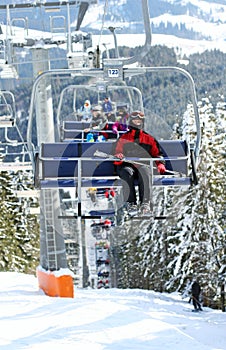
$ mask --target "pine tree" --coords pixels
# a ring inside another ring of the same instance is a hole
[[[0,269],[3,271],[15,271],[31,273],[35,273],[35,267],[37,266],[39,237],[38,230],[37,218],[32,215],[27,215],[26,211],[28,204],[28,199],[19,199],[15,193],[15,184],[20,183],[21,174],[19,172],[13,173],[2,172],[0,179],[1,216],[0,247]],[[30,202],[34,200],[31,198]]]
[[[199,108],[202,125],[202,143],[198,171],[199,184],[183,196],[181,206],[179,203],[181,210],[177,224],[174,228],[175,235],[172,234],[170,241],[172,248],[170,252],[171,256],[171,261],[168,266],[171,270],[172,275],[167,284],[168,290],[180,289],[188,277],[199,277],[207,299],[209,304],[216,293],[216,288],[219,278],[219,270],[225,263],[224,253],[225,247],[223,239],[223,229],[222,225],[223,209],[223,192],[224,178],[223,171],[224,167],[223,160],[223,152],[224,148],[222,128],[218,126],[223,124],[219,120],[225,117],[225,113],[221,113],[221,118],[218,113],[214,113],[213,108],[209,100],[205,99],[200,104]],[[192,138],[192,129],[190,133]],[[178,202],[181,200],[177,197]]]

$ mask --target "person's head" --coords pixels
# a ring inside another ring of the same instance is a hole
[[[89,100],[85,100],[84,105],[85,107],[89,107],[90,105],[90,101]]]
[[[129,126],[137,129],[142,129],[144,125],[144,120],[145,118],[144,113],[138,110],[134,111],[130,114],[129,119]]]
[[[102,107],[98,105],[97,105],[93,107],[92,108],[92,114],[94,118],[96,118],[102,116]]]
[[[125,109],[121,108],[117,111],[116,120],[116,121],[125,122],[127,122],[127,120],[129,116],[129,115]]]

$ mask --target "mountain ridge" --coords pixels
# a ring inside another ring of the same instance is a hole
[[[160,0],[149,0],[149,5],[150,19],[152,30],[152,45],[164,45],[174,48],[182,54],[189,55],[195,52],[201,52],[216,49],[226,53],[226,0]],[[100,43],[107,43],[109,49],[114,47],[113,36],[108,27],[113,26],[116,30],[118,45],[131,47],[142,46],[145,40],[141,1],[127,0],[108,0],[108,6],[105,6],[105,0],[99,0],[97,5],[91,5],[86,13],[80,29],[84,32],[88,32],[93,34],[93,39],[94,47]],[[29,28],[40,31],[46,32],[50,32],[48,25],[50,15],[47,13],[42,13],[40,8],[33,13],[31,10],[17,11],[13,12],[11,19],[15,16],[22,18],[24,16],[28,17]],[[2,0],[1,4],[8,4],[12,3],[16,4],[30,2],[27,0]],[[75,29],[77,24],[75,11],[71,17],[71,32]],[[0,11],[0,23],[6,23],[5,11]],[[66,19],[66,7],[62,5],[60,14],[65,14]],[[14,25],[21,25],[21,22],[14,21]]]
[[[158,34],[165,34],[178,36],[197,40],[204,39],[206,40],[215,39],[219,36],[226,41],[226,3],[213,1],[183,0],[174,1],[170,0],[149,1],[149,8],[151,24],[153,33]],[[108,8],[105,14],[106,28],[110,24],[121,28],[120,32],[125,34],[142,33],[143,28],[142,21],[142,13],[141,4],[132,0],[125,0],[117,1],[117,7],[115,0],[110,0]],[[104,0],[99,0],[99,3],[88,10],[83,22],[82,29],[95,31],[101,28],[102,20],[104,12]],[[207,31],[207,27],[210,29]]]
[[[153,34],[162,34],[173,35],[187,39],[200,40],[216,40],[220,38],[226,41],[226,0],[149,0],[149,12]],[[97,5],[90,5],[86,13],[81,26],[81,30],[95,34],[100,34],[101,30],[104,34],[109,33],[108,27],[112,26],[120,28],[120,33],[125,34],[140,34],[144,32],[142,10],[141,1],[127,0],[98,0]],[[46,27],[49,20],[49,14],[37,7],[35,14],[28,9],[20,10],[16,10],[12,17],[21,17],[26,15],[29,21],[29,29],[48,30]],[[0,5],[13,4],[37,3],[33,0],[2,0]],[[76,10],[78,13],[78,6],[72,6],[71,23],[71,28],[76,27]],[[6,24],[6,20],[5,11],[0,11],[0,23]],[[66,6],[62,6],[60,11],[62,15],[66,14],[67,10]],[[40,0],[41,4],[46,2],[44,0]]]

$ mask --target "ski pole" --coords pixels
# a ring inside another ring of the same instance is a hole
[[[192,296],[192,299],[194,299],[198,305],[200,308],[201,306],[201,305],[200,301],[196,298],[194,297],[196,296]]]
[[[150,166],[148,164],[144,164],[144,163],[133,160],[130,160],[125,158],[121,159],[117,157],[113,156],[115,155],[108,154],[104,152],[97,150],[94,152],[94,156],[100,157],[107,159],[118,161],[119,160],[124,161],[131,164],[145,166],[149,168]],[[166,169],[167,171],[167,173],[169,173],[173,175],[179,175],[181,177],[185,174],[175,171],[171,171]],[[156,169],[156,167],[153,167],[153,169]]]

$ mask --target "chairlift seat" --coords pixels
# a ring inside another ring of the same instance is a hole
[[[15,119],[13,115],[13,111],[11,105],[9,104],[7,104],[3,103],[5,104],[0,104],[0,128],[2,127],[4,128],[9,127],[13,127],[14,125]]]
[[[63,122],[62,131],[62,139],[65,140],[76,140],[76,139],[80,140],[80,141],[85,139],[85,137],[86,133],[84,133],[84,129],[88,128],[90,124],[89,122],[81,121],[65,121]]]
[[[98,150],[108,154],[112,154],[114,142],[99,142],[95,143],[83,142],[72,142],[68,143],[64,142],[59,143],[50,143],[42,144],[39,157],[40,170],[39,182],[42,188],[67,187],[77,187],[80,181],[82,187],[116,187],[121,186],[121,181],[116,173],[114,164],[110,159],[105,160],[93,156],[96,150]],[[164,175],[154,174],[153,179],[153,186],[189,186],[191,183],[191,178],[187,176],[188,172],[188,147],[186,141],[176,140],[165,140],[159,142],[162,151],[166,162],[166,167],[169,171],[178,172],[178,175]]]
[[[6,116],[1,116],[0,119],[0,128],[13,127],[15,122],[14,118],[13,118]]]
[[[79,121],[65,121],[63,122],[62,131],[62,140],[65,141],[72,141],[70,140],[79,141],[85,141],[87,133],[84,132],[84,129],[89,128],[90,124],[89,122]],[[108,134],[108,138],[111,139],[117,139],[118,134],[114,133],[113,133],[112,129],[114,122],[109,122],[107,123],[108,127],[105,131],[104,129],[103,132]]]

